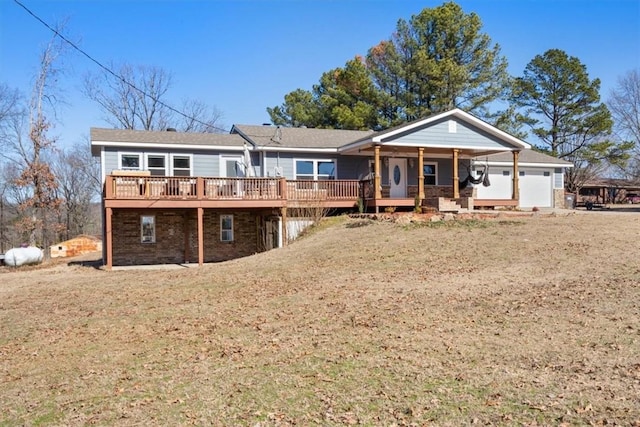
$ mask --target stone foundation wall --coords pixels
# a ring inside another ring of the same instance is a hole
[[[565,208],[565,190],[563,189],[554,189],[553,192],[554,192],[553,197],[554,195],[553,206],[555,208]]]

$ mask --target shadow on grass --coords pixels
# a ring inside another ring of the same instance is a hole
[[[103,261],[100,257],[99,259],[85,260],[71,261],[66,264],[69,266],[76,266],[87,267],[96,269],[100,269],[103,265]]]

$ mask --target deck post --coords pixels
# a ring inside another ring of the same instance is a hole
[[[518,164],[519,156],[519,151],[513,151],[513,168],[512,191],[512,200],[519,201],[519,168]]]
[[[454,148],[452,151],[453,153],[453,199],[459,199],[460,195],[459,190],[459,174],[458,169],[459,153],[459,149]]]
[[[204,209],[200,207],[197,210],[197,220],[198,226],[197,224],[198,242],[198,262],[199,266],[202,266],[204,262],[204,240],[203,223],[203,219]]]
[[[382,198],[381,185],[381,178],[380,155],[380,145],[376,145],[374,148],[374,199],[378,200]]]
[[[112,231],[112,208],[105,208],[105,243],[106,249],[105,254],[106,260],[106,268],[111,271],[113,264],[113,249],[112,244],[113,240]]]
[[[183,223],[184,257],[184,262],[187,263],[191,262],[191,255],[189,233],[190,235],[190,226],[191,212],[185,212],[183,216]]]
[[[425,199],[424,182],[424,161],[423,157],[424,153],[424,148],[419,146],[418,151],[418,197],[421,203]]]

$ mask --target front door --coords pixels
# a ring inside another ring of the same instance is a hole
[[[394,158],[389,158],[389,170],[390,192],[390,198],[407,198],[407,180],[406,176],[407,168],[407,163],[406,159]]]

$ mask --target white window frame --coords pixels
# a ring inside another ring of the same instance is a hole
[[[156,219],[155,215],[140,215],[140,223],[141,243],[146,244],[151,244],[156,243]],[[144,228],[145,218],[151,218],[151,236],[145,236],[145,232]]]
[[[149,157],[163,157],[165,166],[164,167],[164,174],[159,176],[168,176],[169,174],[168,159],[168,155],[165,153],[155,153],[152,152],[148,153],[144,153],[144,161],[145,159],[144,169],[150,171],[150,173],[152,169],[150,169],[149,164]],[[158,168],[154,168],[155,171]]]
[[[227,214],[223,215],[220,215],[220,241],[225,243],[229,243],[234,241],[234,219],[232,214]],[[230,219],[231,225],[230,223],[230,228],[223,228],[223,226],[225,219]],[[225,234],[226,231],[229,234]]]
[[[438,184],[438,162],[434,162],[431,161],[427,162],[423,162],[423,172],[422,170],[423,178],[423,182],[426,177],[432,175],[425,175],[424,172],[424,166],[433,166],[434,168],[434,178],[435,178],[433,186],[437,186]],[[423,185],[427,185],[431,186],[431,184],[425,184]]]
[[[328,180],[333,179],[333,180],[337,179],[338,174],[337,165],[337,161],[335,158],[329,159],[319,159],[297,158],[293,158],[294,175],[294,179],[298,180],[297,162],[301,161],[306,162],[312,162],[313,166],[313,175],[304,174],[300,174],[300,175],[312,177],[312,181],[318,181],[318,177],[320,176],[318,168],[320,163],[327,163],[331,162],[334,166],[333,175],[329,176]],[[321,176],[325,176],[324,174]]]
[[[175,173],[174,159],[177,157],[188,158],[189,160],[189,174],[185,176],[191,177],[194,176],[193,173],[193,155],[191,154],[182,154],[172,153],[170,156],[170,172],[171,176],[176,176]],[[185,170],[187,169],[178,168],[178,170]]]
[[[143,153],[139,152],[118,152],[118,169],[121,170],[143,170],[144,163],[143,162],[144,160]],[[122,162],[123,156],[137,156],[139,165],[138,168],[124,167]]]
[[[237,163],[242,163],[242,155],[224,155],[224,154],[219,156],[219,173],[220,177],[229,177],[227,167],[227,161],[234,161],[237,167]]]
[[[564,172],[562,168],[554,168],[553,177],[553,188],[556,189],[564,189]],[[556,187],[556,183],[558,178],[559,178],[560,185]]]

